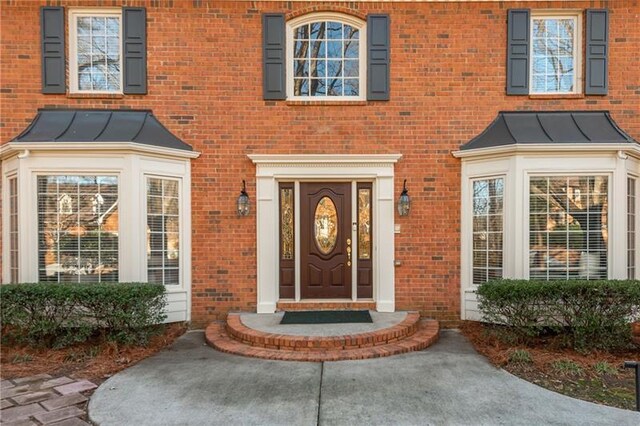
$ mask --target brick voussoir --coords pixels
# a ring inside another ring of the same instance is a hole
[[[205,334],[207,343],[214,348],[222,352],[244,356],[275,360],[316,362],[365,359],[383,357],[425,349],[437,341],[439,333],[439,325],[437,321],[429,319],[424,319],[416,322],[415,327],[416,331],[409,336],[403,335],[392,342],[376,345],[369,339],[360,340],[360,335],[340,336],[348,342],[362,342],[361,347],[326,346],[332,339],[324,337],[274,335],[276,341],[284,341],[278,346],[265,344],[272,347],[265,347],[242,343],[236,340],[225,331],[229,323],[212,322],[207,328]],[[305,346],[291,346],[292,341],[286,341],[285,337],[296,337],[295,341]]]

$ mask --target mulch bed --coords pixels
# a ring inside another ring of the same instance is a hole
[[[472,343],[477,351],[488,358],[491,363],[519,377],[546,388],[569,396],[593,402],[631,410],[635,410],[635,375],[633,370],[622,368],[624,361],[635,360],[640,361],[640,350],[617,353],[612,353],[595,351],[583,354],[571,349],[562,348],[552,339],[540,339],[524,344],[507,343],[493,332],[491,328],[479,322],[465,321],[460,328],[462,332]],[[596,364],[607,362],[613,369],[606,373],[596,371]],[[530,355],[530,360],[523,362],[512,354],[521,355],[524,350]]]
[[[3,345],[0,355],[0,371],[3,379],[11,379],[45,373],[55,377],[64,375],[70,377],[87,379],[97,384],[101,383],[114,374],[152,355],[170,345],[187,330],[186,325],[181,323],[165,325],[162,333],[152,338],[149,344],[145,347],[126,346],[118,345],[114,342],[89,342],[61,349],[37,349],[29,347],[11,347]]]

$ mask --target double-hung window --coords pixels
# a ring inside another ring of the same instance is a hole
[[[96,93],[122,93],[122,13],[120,9],[108,10],[101,10],[91,11],[70,11],[69,15],[70,23],[70,83],[72,92],[81,93],[85,92]]]
[[[532,39],[531,50],[531,94],[547,94],[576,93],[580,90],[578,77],[580,68],[579,25],[579,15],[542,15],[533,13],[531,23]]]

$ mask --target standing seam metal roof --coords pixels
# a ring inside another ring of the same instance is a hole
[[[193,148],[175,136],[159,122],[150,110],[132,110],[40,109],[31,123],[22,133],[11,141],[16,142],[131,142],[160,147],[191,151]]]
[[[562,111],[542,112],[520,111],[510,112],[502,111],[483,132],[461,147],[461,150],[465,150],[494,147],[515,144],[542,144],[565,143],[587,144],[620,143],[638,143],[618,127],[611,117],[609,111]]]

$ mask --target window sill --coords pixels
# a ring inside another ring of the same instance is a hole
[[[328,100],[286,100],[285,103],[288,106],[361,106],[369,104],[366,100],[352,100],[354,101],[347,100],[338,100],[334,101]]]
[[[581,93],[575,93],[571,94],[530,94],[528,99],[539,99],[543,100],[562,99],[581,99],[585,98],[585,95]]]
[[[123,99],[125,94],[116,93],[67,93],[67,98],[78,99]]]

